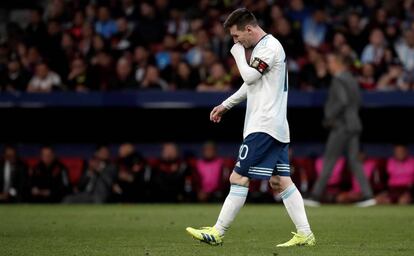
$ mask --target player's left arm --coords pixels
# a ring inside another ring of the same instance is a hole
[[[259,49],[255,50],[253,62],[249,65],[246,60],[245,55],[245,48],[239,43],[237,43],[232,46],[231,52],[235,60],[240,73],[244,81],[248,85],[253,85],[257,80],[261,79],[261,76],[274,64],[275,60],[275,53],[267,47],[259,46],[258,45]]]

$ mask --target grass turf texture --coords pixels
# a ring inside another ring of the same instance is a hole
[[[364,209],[344,206],[325,206],[318,208],[308,208],[307,210],[318,244],[314,247],[276,248],[277,243],[284,242],[291,238],[290,231],[295,230],[282,205],[260,205],[248,204],[241,211],[225,238],[223,246],[212,247],[194,240],[185,232],[185,227],[190,226],[196,227],[214,224],[221,205],[108,205],[96,206],[8,205],[0,205],[0,255],[40,255],[44,256],[51,255],[101,255],[149,255],[266,255],[270,256],[307,255],[393,255],[414,255],[414,207],[386,207],[378,206]]]

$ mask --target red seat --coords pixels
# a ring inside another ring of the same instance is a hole
[[[59,159],[66,167],[68,170],[69,180],[72,185],[76,185],[79,181],[82,175],[83,170],[84,166],[84,162],[82,158],[76,157],[63,157]]]
[[[25,157],[27,158],[23,158],[23,160],[27,165],[29,169],[33,169],[38,163],[39,162],[39,158],[37,157]]]

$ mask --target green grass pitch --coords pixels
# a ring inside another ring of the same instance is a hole
[[[25,255],[56,255],[60,256],[67,255],[73,256],[80,255],[109,255],[113,256],[130,255],[180,255],[202,256],[207,255],[265,255],[269,256],[308,255],[329,256],[362,255],[394,256],[403,255],[414,255],[414,207],[380,206],[362,209],[349,206],[325,206],[318,208],[308,208],[307,212],[318,243],[316,247],[276,248],[276,243],[283,242],[291,238],[290,231],[295,230],[282,205],[263,205],[247,204],[241,211],[225,238],[223,246],[212,247],[194,240],[185,232],[185,227],[212,225],[215,221],[221,205],[214,204],[210,205],[97,205],[72,206],[64,205],[0,205],[0,256]]]

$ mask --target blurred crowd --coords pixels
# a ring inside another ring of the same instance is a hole
[[[107,146],[99,146],[88,160],[78,157],[58,157],[51,146],[44,146],[40,148],[38,157],[20,157],[15,146],[5,144],[0,160],[0,203],[28,202],[33,203],[101,203],[170,202],[217,202],[223,200],[229,189],[228,179],[235,164],[235,158],[222,157],[218,155],[217,145],[211,141],[202,145],[201,154],[183,154],[177,144],[169,142],[162,145],[159,157],[143,157],[133,144],[127,143],[119,145],[117,156],[113,155]],[[395,145],[393,155],[387,158],[378,158],[370,157],[361,152],[360,157],[363,163],[364,172],[370,183],[379,204],[408,204],[413,202],[414,188],[414,158],[409,153],[406,145]],[[362,196],[360,186],[345,163],[345,159],[341,158],[336,163],[322,200],[329,203],[351,203],[360,200]],[[309,194],[322,168],[323,161],[321,157],[295,157],[291,150],[290,157],[292,177],[296,185],[305,196]],[[278,194],[274,193],[267,181],[251,181],[248,200],[255,202],[268,202],[281,201]]]
[[[180,1],[160,0],[148,1],[126,0],[51,0],[47,1],[33,1],[30,10],[12,9],[7,11],[7,23],[5,32],[0,39],[0,92],[28,91],[32,92],[71,91],[81,92],[94,91],[146,90],[151,89],[168,91],[181,90],[214,91],[229,91],[237,88],[243,83],[229,51],[233,43],[231,38],[222,27],[222,23],[228,14],[237,7],[243,6],[253,11],[264,30],[274,35],[283,45],[288,57],[290,87],[307,91],[326,88],[329,84],[330,77],[324,56],[328,52],[337,51],[353,60],[352,70],[358,78],[361,88],[365,90],[414,90],[414,0],[381,1],[377,0],[315,0],[311,1],[297,0],[233,0],[216,1],[200,0],[196,1],[184,0]]]

